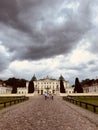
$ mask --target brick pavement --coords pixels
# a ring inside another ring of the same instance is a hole
[[[36,97],[31,97],[30,100],[19,104],[2,110],[0,110],[0,130],[97,130],[97,128],[96,126],[98,122],[93,122],[95,121],[91,118],[95,118],[97,119],[98,115],[91,113],[93,112],[89,112],[90,117],[87,117],[88,112],[74,105],[62,100],[61,97],[54,97],[54,100],[49,99],[45,101],[43,96],[34,96]]]

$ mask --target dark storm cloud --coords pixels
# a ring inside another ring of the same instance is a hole
[[[62,66],[57,69],[64,70],[69,70],[78,72],[82,71],[81,72],[87,68],[88,68],[88,65],[87,64],[75,65],[72,64],[68,66]]]
[[[92,60],[88,62],[88,65],[92,65],[96,64],[96,61],[94,60]]]
[[[9,62],[5,55],[0,53],[0,72],[8,67],[8,64]],[[2,57],[3,57],[3,58],[2,59]]]
[[[98,26],[94,26],[93,31],[92,29],[88,36],[88,41],[91,42],[90,49],[89,50],[96,54],[98,54],[98,38],[97,33],[98,35]]]
[[[12,53],[12,60],[21,59],[21,60],[28,59],[34,60],[44,58],[51,57],[55,55],[63,54],[65,53],[66,54],[71,51],[91,28],[91,24],[90,22],[91,18],[90,16],[91,0],[85,0],[85,4],[80,0],[71,1],[66,0],[61,2],[61,0],[55,0],[51,1],[45,0],[39,1],[41,0],[11,0],[7,1],[5,0],[1,0],[0,3],[0,23],[2,34],[1,32],[0,38],[3,42],[3,44],[8,50],[8,51]],[[70,2],[72,5],[73,3],[78,1],[79,5],[76,12],[74,12],[72,8],[68,8],[67,6]],[[60,23],[59,19],[60,17],[64,17],[64,22]]]
[[[9,63],[10,63],[10,59],[9,55],[2,45],[0,45],[0,72],[7,68]]]
[[[93,60],[88,63],[88,71],[92,73],[93,76],[93,73],[98,72],[98,59],[96,59],[96,61]]]
[[[15,20],[17,16],[18,12],[17,4],[15,0],[10,0],[8,1],[4,0],[0,0],[0,20],[1,22],[10,23],[10,22]]]
[[[8,25],[8,26],[12,26],[12,27],[17,29],[17,28],[23,31],[30,31],[27,26],[28,25],[26,25],[18,19],[18,14],[20,13],[21,9],[18,3],[18,0],[10,0],[8,1],[4,0],[0,0],[0,22],[1,22]]]

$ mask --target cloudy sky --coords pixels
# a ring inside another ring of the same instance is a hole
[[[69,82],[74,83],[75,77],[79,77],[80,81],[86,78],[93,78],[95,79],[98,75],[98,0],[0,0],[0,79],[8,79],[9,77],[24,78],[30,80],[34,74],[35,74],[38,79],[41,78],[48,76],[55,78],[57,78],[62,74],[66,80],[69,80]]]

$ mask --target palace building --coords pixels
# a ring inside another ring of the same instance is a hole
[[[58,80],[50,78],[47,76],[46,78],[42,79],[41,79],[34,81],[35,91],[37,93],[42,95],[43,94],[46,92],[55,94],[59,94],[60,92],[60,79]],[[69,82],[64,80],[65,79],[61,76],[60,78],[63,78],[63,81],[65,90],[70,87],[69,84]]]
[[[28,94],[28,90],[29,82],[27,80],[26,85],[25,87],[18,87],[17,89],[17,93],[20,94]]]
[[[0,94],[11,94],[12,90],[12,87],[10,86],[6,86],[6,84],[2,81],[0,81]]]
[[[34,93],[37,94],[41,94],[42,96],[45,92],[49,93],[53,94],[51,93],[55,94],[59,94],[60,92],[60,81],[62,78],[64,86],[66,94],[67,93],[73,93],[73,89],[70,85],[68,81],[65,80],[63,76],[60,76],[58,80],[56,79],[49,78],[48,76],[45,78],[37,80],[35,76],[35,74],[32,79],[34,83],[34,91],[35,89]],[[25,88],[17,88],[17,93],[20,94],[27,94],[28,92],[29,83],[27,81],[26,86]]]

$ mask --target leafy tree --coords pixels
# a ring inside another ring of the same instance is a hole
[[[93,85],[95,82],[95,80],[93,79],[84,79],[86,80],[82,80],[81,85],[84,86],[86,85],[89,86]]]
[[[75,85],[72,85],[72,87],[75,87]]]
[[[34,82],[32,80],[29,82],[28,93],[34,93]]]
[[[17,79],[13,78],[9,78],[6,82],[5,80],[6,85],[12,86],[12,93],[17,93]]]
[[[65,93],[65,90],[62,78],[60,81],[60,93]]]
[[[17,83],[18,81],[18,87],[25,87],[26,85],[26,80],[24,79],[18,79]]]
[[[96,79],[95,82],[96,83],[98,84],[98,79]]]
[[[26,85],[26,80],[24,79],[17,79],[13,77],[14,78],[10,78],[4,82],[7,84],[5,85],[12,86],[12,93],[17,93],[17,87],[25,87]]]
[[[82,88],[78,78],[75,79],[75,84],[74,93],[83,93],[83,88]]]
[[[28,92],[29,93],[34,93],[34,81],[38,80],[37,79],[35,75],[34,73],[34,75],[29,83]]]

